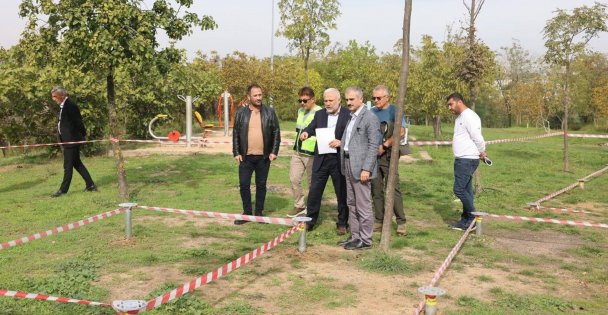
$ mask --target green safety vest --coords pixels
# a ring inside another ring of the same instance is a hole
[[[314,150],[316,143],[316,137],[312,136],[307,139],[303,141],[300,140],[300,135],[305,128],[311,123],[314,118],[314,113],[322,108],[316,104],[313,108],[306,113],[305,109],[300,108],[298,111],[298,115],[296,125],[296,140],[293,148],[296,152],[310,155],[314,155]]]

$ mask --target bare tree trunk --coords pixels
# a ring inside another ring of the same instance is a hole
[[[571,102],[570,95],[570,88],[571,72],[570,63],[569,60],[566,64],[566,75],[564,105],[564,118],[562,122],[563,134],[563,141],[564,145],[563,152],[564,172],[569,172],[569,154],[568,131],[569,110],[570,100]]]
[[[309,63],[310,51],[309,49],[306,53],[304,60],[304,66],[305,74],[306,86],[310,86],[309,75]]]
[[[478,168],[474,173],[474,189],[475,193],[480,193],[483,189],[481,182],[480,174]],[[470,102],[470,106],[473,111],[475,111],[475,106],[477,94],[477,89],[474,85],[470,85],[470,91],[471,95]]]
[[[394,204],[395,185],[399,185],[396,180],[398,172],[399,162],[399,152],[400,132],[393,132],[392,138],[393,144],[391,151],[391,158],[389,168],[389,175],[387,180],[387,184],[385,192],[385,204],[383,224],[381,236],[380,247],[384,252],[388,252],[390,243],[391,233],[391,228]],[[403,115],[404,100],[406,93],[409,70],[410,40],[410,29],[412,5],[412,0],[405,0],[403,27],[403,37],[402,60],[401,69],[399,79],[399,85],[397,101],[397,106],[395,116],[396,126],[400,126]],[[395,129],[400,131],[400,128]]]
[[[118,122],[117,117],[115,99],[115,87],[113,73],[112,73],[107,76],[107,90],[108,110],[111,138],[118,138],[119,133],[117,126]],[[111,141],[114,153],[114,155],[117,167],[117,171],[119,194],[120,198],[124,201],[128,201],[128,188],[124,164],[124,160],[119,142]]]
[[[4,138],[0,138],[0,146],[7,146],[7,142]],[[7,149],[2,149],[2,151],[3,157],[7,157]]]
[[[435,140],[439,140],[441,137],[441,116],[439,115],[435,115],[434,120],[433,126],[434,134],[434,138]]]

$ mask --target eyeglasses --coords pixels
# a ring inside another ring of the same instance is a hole
[[[311,100],[309,99],[298,99],[298,102],[301,103],[306,103]]]
[[[373,100],[376,101],[381,99],[387,96],[385,95],[386,96],[376,97],[372,97]]]

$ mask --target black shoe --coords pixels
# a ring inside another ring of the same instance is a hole
[[[350,239],[341,246],[345,247],[350,244],[352,243],[356,243],[360,241],[359,239],[354,239],[351,234],[351,237],[348,238]]]
[[[307,223],[306,226],[306,230],[307,232],[311,232],[314,228],[314,224]]]
[[[372,245],[363,243],[361,240],[357,240],[352,242],[347,243],[344,247],[346,250],[357,250],[370,249]]]
[[[348,238],[340,241],[336,243],[338,244],[336,245],[343,246],[348,243],[352,241],[353,241],[352,236]]]
[[[60,190],[58,190],[58,191],[52,194],[51,197],[55,197],[53,198],[59,197],[65,194],[67,193],[65,193]]]
[[[86,187],[84,191],[87,192],[92,192],[96,191],[95,192],[99,190],[97,189],[96,185],[93,184],[92,186]]]
[[[470,225],[472,221],[470,220],[463,220],[465,219],[461,220],[452,225],[449,225],[450,228],[456,230],[462,231],[466,231]],[[474,224],[471,230],[472,231],[474,231],[476,228],[475,222]]]
[[[237,225],[242,225],[250,222],[251,221],[242,220],[238,220],[238,219],[234,221],[234,224]]]

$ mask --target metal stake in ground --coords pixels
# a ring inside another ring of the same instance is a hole
[[[305,223],[310,221],[313,220],[309,217],[296,217],[292,219],[295,226],[300,225],[299,232],[300,230],[299,239],[298,237],[299,244],[298,249],[300,253],[304,253],[306,250],[306,225]]]
[[[475,216],[476,228],[476,234],[477,236],[481,236],[483,232],[482,229],[482,217],[486,215],[486,213],[484,212],[473,212],[471,213]]]
[[[419,292],[425,295],[425,315],[437,315],[437,297],[445,294],[446,292],[445,290],[438,287],[425,286],[418,288]]]
[[[116,311],[118,315],[129,314],[129,312],[136,311],[144,310],[147,304],[147,301],[141,300],[117,300],[112,302],[112,308]]]
[[[137,203],[122,203],[118,206],[125,209],[125,232],[126,238],[127,240],[131,238],[132,234],[132,219],[131,212],[133,207],[137,206]]]

